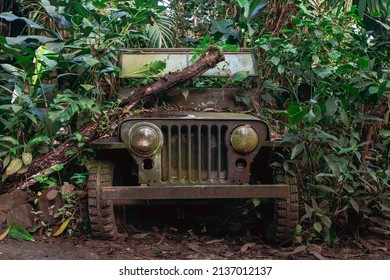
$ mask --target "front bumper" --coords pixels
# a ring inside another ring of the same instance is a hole
[[[132,204],[136,200],[187,200],[210,199],[221,199],[244,198],[288,198],[290,194],[289,185],[281,184],[271,184],[267,185],[202,185],[180,186],[165,186],[161,187],[149,186],[119,186],[101,187],[101,200],[111,200],[114,205],[123,205]]]

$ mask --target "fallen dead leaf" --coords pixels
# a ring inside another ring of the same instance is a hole
[[[314,250],[310,253],[319,259],[320,260],[324,260],[327,259],[320,254],[320,253]]]
[[[241,253],[244,253],[249,249],[255,246],[257,244],[255,243],[246,243],[248,244],[244,244],[240,249]]]
[[[223,256],[228,258],[234,256],[234,253],[230,252],[227,252],[223,254]]]
[[[136,234],[132,235],[132,238],[137,239],[143,239],[147,236],[151,234],[149,233],[139,233],[141,234]]]
[[[388,250],[388,248],[386,247],[378,247],[375,249],[380,250],[384,251],[382,252],[387,252]]]
[[[371,239],[367,239],[366,241],[375,246],[380,246],[384,244],[378,241],[379,240]]]
[[[63,194],[68,193],[72,193],[74,191],[75,187],[74,185],[70,184],[65,184],[61,186],[61,193]]]
[[[0,235],[0,241],[2,241],[8,234],[10,230],[10,227],[8,227],[8,228],[5,232]]]
[[[188,243],[187,245],[189,249],[190,249],[196,252],[203,252],[203,251],[200,245],[198,244],[200,243]]]
[[[302,246],[298,246],[297,249],[296,247],[292,253],[293,254],[305,251],[307,248],[305,245],[300,245]]]
[[[223,237],[222,239],[217,239],[205,242],[205,244],[210,244],[223,242],[224,241]]]
[[[360,243],[362,246],[370,251],[372,251],[373,247],[372,244],[371,244],[364,239],[362,237],[360,240]]]

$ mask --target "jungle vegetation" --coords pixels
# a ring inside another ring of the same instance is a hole
[[[187,47],[202,51],[213,45],[222,49],[228,46],[252,48],[257,56],[259,77],[255,82],[257,93],[255,98],[242,101],[252,108],[251,113],[265,119],[272,129],[275,137],[297,141],[290,156],[283,158],[284,162],[293,162],[300,182],[301,220],[296,230],[296,244],[322,239],[331,246],[340,230],[348,230],[355,235],[369,231],[384,237],[390,235],[390,173],[389,164],[390,130],[389,126],[390,72],[390,0],[364,0],[268,0],[164,0],[128,0],[4,0],[0,6],[0,155],[3,167],[0,173],[5,184],[9,175],[25,172],[33,160],[47,153],[59,139],[58,130],[64,126],[72,127],[72,136],[83,145],[84,138],[77,132],[81,125],[95,116],[118,105],[118,91],[128,85],[119,80],[118,51],[124,48],[160,48]],[[85,186],[86,173],[83,165],[93,151],[86,149],[75,154],[71,165],[60,166],[52,175],[40,178],[39,187],[35,189],[36,195],[49,186],[70,182],[82,190]],[[67,233],[71,234],[78,226],[73,214],[74,201],[69,196],[67,205],[71,206],[59,213],[60,223],[67,221]],[[223,86],[231,82],[210,80],[207,85]]]

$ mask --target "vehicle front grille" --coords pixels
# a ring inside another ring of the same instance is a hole
[[[123,123],[120,128],[120,139],[125,145],[130,146],[129,132],[133,126],[141,124],[146,126],[151,125],[156,126],[161,130],[163,139],[161,149],[147,156],[138,155],[129,148],[128,149],[137,165],[136,171],[131,174],[137,176],[139,185],[157,186],[190,185],[233,185],[250,183],[250,165],[268,134],[268,129],[265,123],[256,118],[242,114],[226,113],[196,113],[188,115],[182,114],[157,116],[150,118],[144,117],[130,118]],[[234,150],[230,142],[230,135],[235,128],[242,125],[249,125],[255,129],[259,137],[259,146],[250,153],[240,153]]]
[[[227,157],[227,148],[225,142],[225,138],[228,127],[222,124],[204,124],[200,125],[194,124],[172,124],[160,126],[164,136],[164,143],[161,153],[161,179],[162,183],[176,184],[185,183],[183,184],[209,183],[209,184],[226,182],[228,176]]]

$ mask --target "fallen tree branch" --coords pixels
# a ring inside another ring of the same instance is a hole
[[[90,121],[78,132],[89,140],[85,141],[85,145],[94,140],[107,133],[107,128],[105,131],[99,130],[102,122],[108,120],[111,125],[109,129],[122,121],[130,111],[139,108],[145,103],[161,95],[174,88],[185,84],[194,80],[208,70],[215,67],[218,63],[225,60],[224,56],[218,49],[211,47],[194,63],[180,71],[174,73],[170,73],[149,84],[130,92],[129,97],[121,102],[118,109],[108,116],[103,116],[96,121]],[[75,155],[81,153],[85,146],[79,147],[79,142],[70,138],[63,143],[43,156],[34,160],[25,174],[16,174],[8,177],[6,181],[0,183],[0,193],[10,192],[16,189],[27,189],[37,183],[37,177],[47,176],[56,171],[53,167],[61,165],[65,166],[74,159]]]

